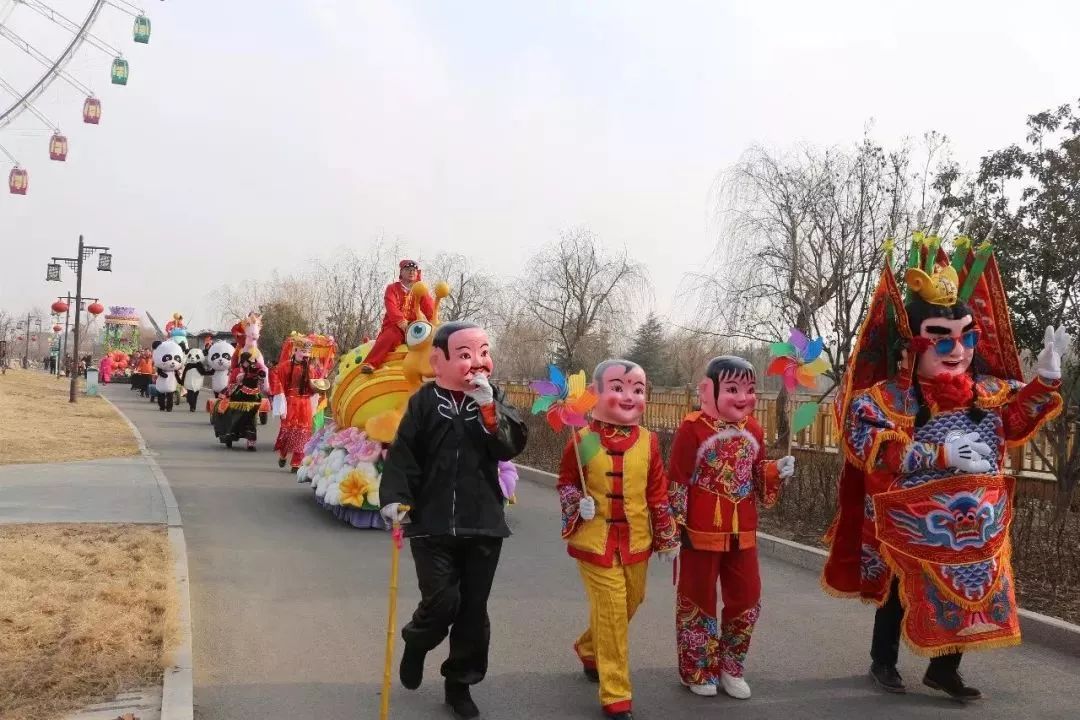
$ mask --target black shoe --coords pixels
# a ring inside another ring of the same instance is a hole
[[[399,677],[402,684],[406,689],[415,690],[422,685],[424,664],[427,652],[406,643],[404,649],[399,671]]]
[[[584,667],[583,670],[585,676],[589,681],[599,683],[599,676],[597,668],[588,667]]]
[[[455,716],[464,720],[468,720],[479,717],[480,711],[472,699],[468,685],[454,683],[448,680],[445,684],[445,703],[450,706]]]
[[[633,720],[633,715],[631,711],[623,711],[621,712],[611,713],[603,712],[606,719],[613,720]]]
[[[279,457],[278,462],[278,467],[280,468],[284,468],[286,464],[286,458]]]
[[[888,665],[877,663],[873,663],[869,673],[877,686],[886,691],[892,693],[905,693],[906,689],[901,676],[894,665]]]
[[[923,679],[924,685],[933,689],[945,692],[953,699],[962,702],[974,701],[982,698],[982,694],[978,689],[966,686],[961,675],[954,671],[951,675],[943,677],[933,677],[928,673]]]

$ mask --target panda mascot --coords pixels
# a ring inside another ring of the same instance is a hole
[[[221,340],[213,343],[206,352],[206,361],[212,374],[211,387],[216,397],[225,391],[229,383],[229,378],[232,365],[232,359],[235,352],[234,346],[228,342]]]
[[[158,345],[153,352],[153,357],[156,374],[155,387],[158,392],[158,400],[159,410],[171,412],[173,407],[176,392],[178,385],[177,377],[179,370],[184,366],[184,354],[179,344],[171,340],[166,340]]]
[[[190,412],[195,412],[199,393],[204,383],[203,377],[211,373],[206,368],[206,359],[201,348],[192,348],[187,353],[181,379],[181,383],[185,390]]]

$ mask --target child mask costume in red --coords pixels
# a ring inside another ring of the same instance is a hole
[[[749,698],[749,688],[742,678],[744,662],[760,607],[760,581],[756,546],[757,502],[770,506],[777,501],[782,480],[794,472],[794,458],[766,461],[763,431],[752,415],[756,402],[756,376],[753,366],[741,357],[723,356],[712,359],[698,388],[701,411],[690,413],[678,428],[672,446],[669,468],[671,506],[683,539],[676,595],[677,648],[680,680],[697,695],[716,695],[718,685],[735,698]],[[717,583],[721,590],[723,610],[717,623]]]

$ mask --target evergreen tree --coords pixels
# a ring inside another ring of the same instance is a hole
[[[638,329],[626,359],[637,363],[645,369],[651,385],[668,385],[669,375],[666,348],[667,340],[663,323],[654,313],[650,312]]]

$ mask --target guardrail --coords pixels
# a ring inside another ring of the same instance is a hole
[[[696,409],[696,389],[684,388],[656,388],[650,389],[644,425],[656,431],[674,431],[686,414]],[[1041,432],[1023,447],[1010,449],[1007,454],[1006,471],[1026,478],[1055,481],[1048,466],[1040,457],[1039,452],[1048,457],[1054,457],[1054,448]],[[794,436],[792,445],[804,450],[824,452],[838,452],[838,435],[831,404],[825,401],[820,407],[817,418],[812,425]],[[755,416],[763,428],[767,442],[775,441],[777,434],[775,413],[776,393],[759,393]],[[524,381],[503,381],[499,383],[513,404],[528,411],[537,395]],[[794,403],[810,400],[810,396],[795,396]],[[1077,442],[1075,426],[1070,444]]]

